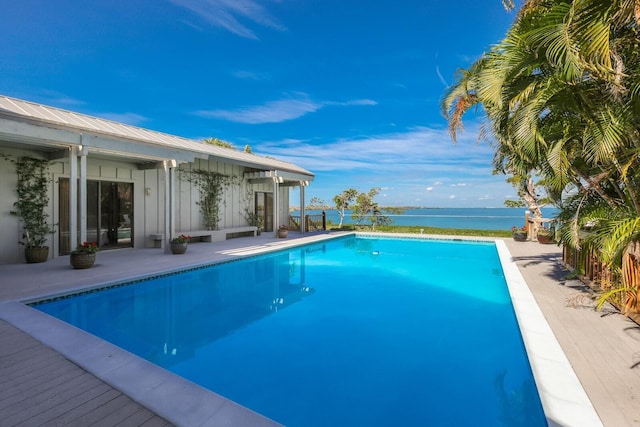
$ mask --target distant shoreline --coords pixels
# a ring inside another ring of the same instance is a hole
[[[526,221],[525,209],[508,207],[496,208],[411,208],[405,207],[384,210],[378,215],[384,218],[383,222],[391,221],[390,225],[399,226],[414,226],[433,227],[450,229],[511,230],[514,226],[519,227],[525,225]],[[326,223],[351,225],[361,223],[370,223],[370,215],[361,218],[350,209],[345,210],[345,216],[341,219],[341,212],[335,209],[319,209],[312,207],[305,210],[305,215],[309,215],[312,220],[318,221],[321,214],[326,214]],[[555,209],[549,209],[544,217],[554,217]],[[295,217],[300,215],[300,210],[293,210],[288,214]]]
[[[514,209],[503,206],[497,207],[445,207],[423,206],[381,206],[380,208],[384,210],[389,209],[400,209],[404,210],[417,209],[430,209],[434,210],[441,209],[506,209]],[[305,210],[338,210],[333,206],[309,206],[305,205]],[[289,206],[289,212],[298,211],[300,210],[300,206]],[[519,209],[521,208],[514,208]]]

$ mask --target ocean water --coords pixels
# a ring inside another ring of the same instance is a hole
[[[391,225],[406,226],[426,226],[443,228],[494,230],[510,230],[513,225],[519,227],[525,225],[525,213],[526,209],[522,208],[414,208],[405,210],[402,214],[387,214],[392,220]],[[326,210],[327,220],[337,225],[341,219],[336,210]],[[558,211],[553,208],[543,209],[543,217],[552,219]],[[347,225],[355,223],[351,217],[351,211],[347,211],[344,222]],[[320,210],[306,210],[307,215],[320,214]],[[294,211],[291,215],[299,215],[299,211]]]

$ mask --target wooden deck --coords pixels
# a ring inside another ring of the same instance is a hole
[[[168,422],[71,362],[64,357],[8,323],[0,321],[0,413],[0,425],[5,426],[134,426],[157,427],[173,425]]]
[[[567,279],[568,271],[563,268],[561,249],[555,245],[544,245],[534,242],[517,242],[506,240],[507,246],[555,335],[604,425],[613,427],[640,426],[640,326],[608,306],[601,313],[594,310],[595,305],[586,286],[576,279]]]

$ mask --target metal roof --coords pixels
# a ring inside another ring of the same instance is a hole
[[[0,95],[0,117],[23,121],[28,121],[41,126],[50,126],[61,129],[85,132],[106,137],[112,139],[149,145],[194,153],[196,157],[207,158],[213,158],[253,168],[265,170],[281,170],[303,175],[308,179],[313,179],[313,173],[292,163],[278,160],[271,158],[208,144],[198,141],[91,116],[44,105]]]

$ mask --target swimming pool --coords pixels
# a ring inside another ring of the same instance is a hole
[[[544,425],[545,420],[523,346],[494,244],[490,243],[366,238],[351,237],[192,271],[40,305],[36,307],[84,329],[287,425],[461,425],[482,423],[486,425]]]

